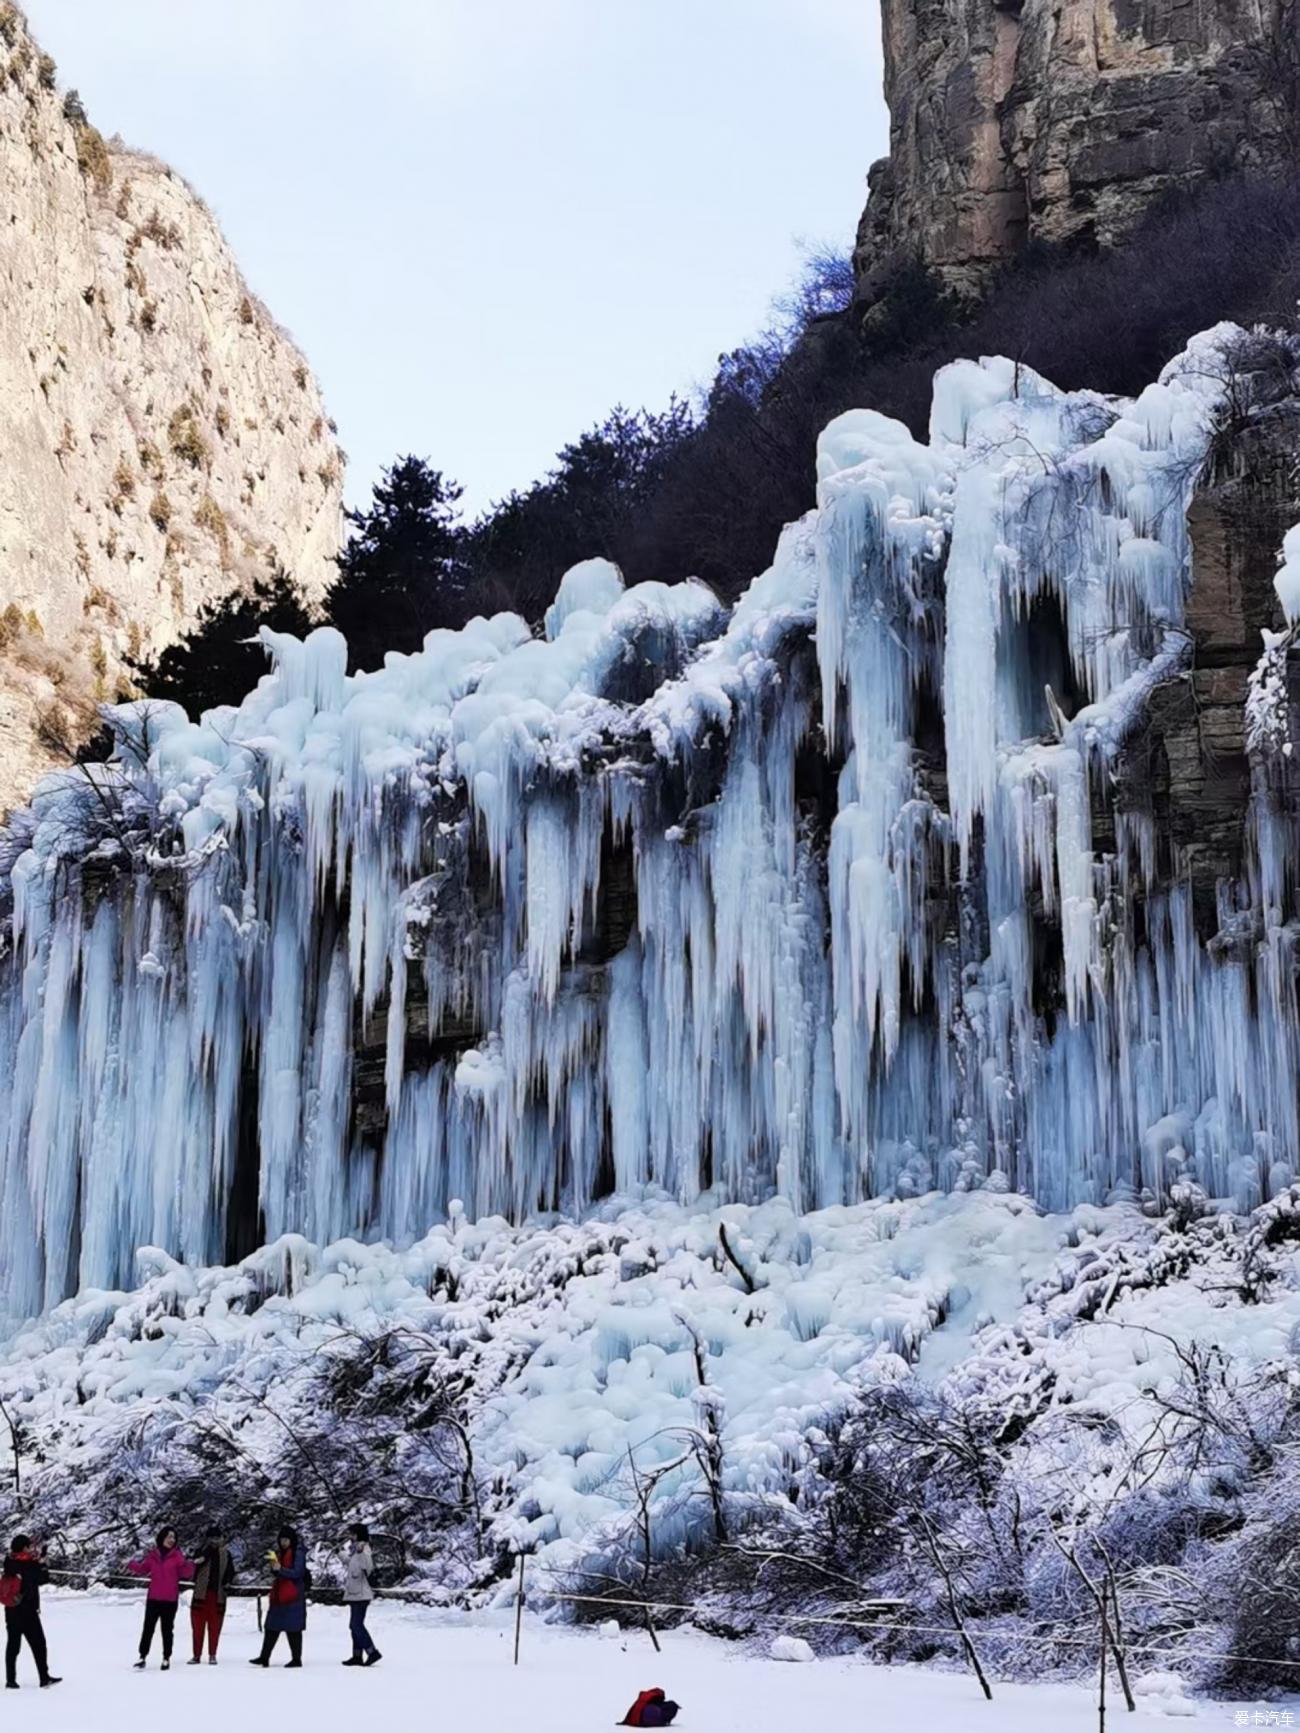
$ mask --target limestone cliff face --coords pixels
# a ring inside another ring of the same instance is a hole
[[[299,351],[249,291],[211,213],[182,179],[157,160],[104,140],[63,92],[15,8],[0,5],[0,811],[22,793],[51,758],[50,737],[84,730],[96,698],[117,695],[125,655],[159,649],[193,618],[200,605],[280,562],[313,594],[325,587],[340,537],[343,460],[315,382]]]
[[[1191,666],[1151,694],[1147,727],[1134,733],[1115,787],[1118,810],[1150,815],[1162,875],[1185,874],[1190,883],[1197,926],[1204,936],[1213,935],[1224,920],[1217,896],[1223,885],[1242,872],[1251,823],[1253,784],[1248,742],[1247,701],[1252,671],[1260,660],[1261,633],[1286,626],[1273,583],[1283,536],[1300,517],[1300,479],[1294,459],[1300,432],[1300,400],[1289,396],[1226,438],[1207,468],[1189,510],[1192,558],[1185,622],[1191,643]],[[1289,684],[1300,686],[1300,661],[1292,651],[1286,658]],[[1288,789],[1292,812],[1300,787]]]
[[[902,255],[920,256],[960,291],[978,287],[991,268],[1032,238],[1053,243],[1084,234],[1110,245],[1163,193],[1232,167],[1278,169],[1295,161],[1297,113],[1297,8],[1292,0],[978,0],[882,0],[886,96],[891,112],[891,156],[875,166],[855,256],[863,299],[869,302]]]

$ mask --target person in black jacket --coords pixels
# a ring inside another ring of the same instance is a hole
[[[22,1642],[26,1640],[37,1668],[40,1685],[44,1687],[59,1683],[60,1679],[49,1672],[46,1641],[40,1616],[40,1588],[49,1578],[39,1550],[24,1533],[14,1537],[0,1573],[8,1580],[5,1597],[6,1649],[6,1688],[17,1688],[16,1667]],[[12,1598],[15,1578],[17,1582],[16,1599]]]

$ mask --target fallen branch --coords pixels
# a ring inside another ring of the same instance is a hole
[[[986,1699],[992,1701],[992,1692],[962,1615],[952,1572],[943,1555],[938,1536],[925,1513],[920,1511],[918,1518],[925,1547],[942,1579],[951,1617],[965,1653]]]

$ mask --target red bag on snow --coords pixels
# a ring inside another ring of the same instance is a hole
[[[662,1688],[655,1687],[642,1691],[619,1725],[638,1727],[665,1727],[671,1725],[678,1711],[679,1705],[667,1699]]]
[[[0,1575],[0,1607],[7,1611],[16,1608],[21,1601],[22,1583],[20,1575]]]

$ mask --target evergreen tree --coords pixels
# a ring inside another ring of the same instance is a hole
[[[652,558],[643,565],[638,556],[644,516],[670,465],[681,459],[697,432],[689,404],[675,396],[663,412],[629,411],[620,406],[562,450],[546,479],[501,501],[467,533],[466,552],[475,572],[476,590],[495,606],[511,607],[533,621],[540,619],[566,569],[578,561],[601,554],[621,565],[629,582],[659,574]]]
[[[178,701],[195,720],[203,711],[222,704],[238,704],[268,668],[266,653],[257,639],[257,628],[264,624],[275,630],[303,636],[314,624],[303,597],[286,572],[278,569],[270,577],[256,580],[250,590],[233,593],[202,607],[193,627],[155,659],[129,660],[133,679],[149,699]]]
[[[330,619],[348,638],[351,669],[380,667],[387,651],[415,652],[427,633],[438,626],[461,626],[470,615],[462,547],[463,532],[457,520],[461,488],[421,458],[407,455],[382,473],[368,510],[346,512],[353,532],[338,560],[339,577],[326,600]]]

